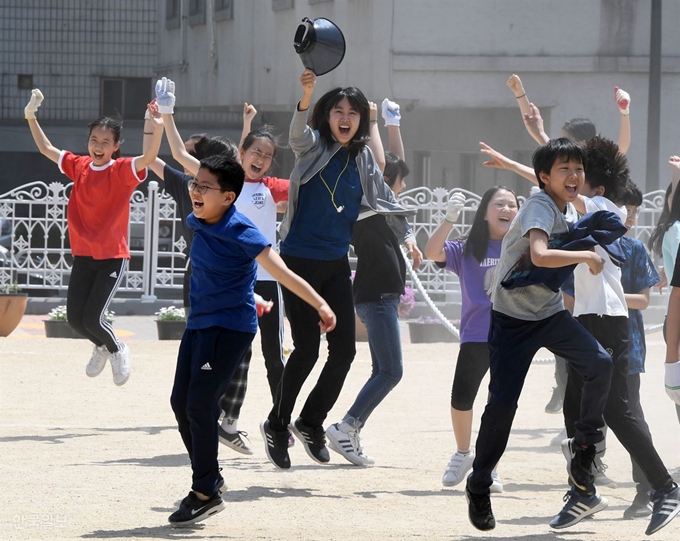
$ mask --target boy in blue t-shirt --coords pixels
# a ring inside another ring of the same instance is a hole
[[[572,205],[585,181],[583,148],[567,139],[562,138],[550,141],[536,150],[533,157],[534,170],[542,191],[531,196],[520,209],[503,241],[492,292],[492,309],[489,335],[490,363],[489,399],[482,418],[476,445],[476,457],[466,487],[470,522],[479,530],[489,530],[496,527],[488,491],[492,481],[491,473],[505,450],[525,378],[534,356],[542,346],[565,359],[584,380],[580,417],[576,425],[576,434],[570,449],[572,453],[567,470],[576,488],[563,511],[577,505],[586,512],[579,511],[578,520],[564,520],[561,512],[550,524],[557,529],[570,526],[585,516],[605,508],[608,503],[595,491],[591,469],[596,443],[602,440],[603,412],[607,398],[613,366],[611,358],[591,335],[564,308],[561,294],[541,283],[507,290],[501,283],[514,273],[531,267],[558,268],[585,262],[593,274],[599,274],[604,268],[604,259],[593,251],[566,251],[557,248],[569,232],[569,225],[565,213],[575,215]]]
[[[289,270],[267,240],[248,218],[238,212],[234,204],[243,187],[244,173],[239,163],[223,154],[202,159],[198,174],[189,185],[193,211],[187,218],[187,225],[193,230],[194,238],[190,254],[193,268],[190,287],[190,310],[187,320],[187,328],[180,344],[171,401],[181,436],[190,456],[193,474],[192,489],[168,520],[173,526],[186,526],[204,519],[226,508],[221,496],[225,486],[218,467],[218,420],[220,412],[218,400],[251,343],[257,330],[257,318],[253,288],[256,280],[257,263],[265,268],[276,280],[317,310],[322,332],[330,332],[335,326],[335,315],[326,303],[307,282]]]

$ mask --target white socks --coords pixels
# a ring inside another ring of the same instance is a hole
[[[238,431],[237,423],[238,425],[238,419],[229,419],[225,417],[221,424],[222,428],[229,434],[236,434]]]

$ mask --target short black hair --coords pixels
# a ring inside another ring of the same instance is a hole
[[[562,130],[566,132],[572,140],[579,142],[583,142],[589,140],[597,135],[596,127],[591,120],[584,118],[575,118],[568,121],[563,125]]]
[[[195,150],[189,153],[200,161],[200,160],[207,157],[219,154],[225,154],[234,160],[238,162],[238,149],[234,143],[228,138],[220,136],[214,136],[210,137],[206,136],[195,140]]]
[[[216,176],[222,192],[229,191],[234,192],[237,199],[240,194],[244,185],[245,175],[244,171],[240,164],[234,159],[225,154],[217,154],[200,160],[200,167],[206,169],[212,174]]]
[[[339,87],[325,93],[317,102],[312,112],[309,122],[310,127],[317,130],[327,147],[331,147],[335,142],[328,120],[330,112],[344,97],[350,104],[360,115],[360,122],[356,133],[348,148],[350,155],[355,156],[366,146],[370,138],[370,104],[361,90],[355,87]]]
[[[627,185],[630,181],[630,173],[626,156],[620,152],[618,145],[610,139],[601,136],[597,136],[588,140],[584,145],[587,162],[586,173],[586,182],[590,187],[595,188],[602,186],[605,190],[604,196],[614,202],[619,201]]]
[[[383,174],[386,183],[391,187],[394,185],[398,177],[401,175],[402,179],[408,176],[410,172],[410,170],[405,162],[395,154],[390,152],[385,152],[385,166]]]
[[[638,207],[642,205],[644,196],[642,192],[634,182],[630,181],[626,185],[623,190],[618,201],[620,204],[633,206]]]
[[[541,172],[549,175],[554,164],[558,159],[562,158],[568,161],[573,160],[582,163],[585,170],[587,160],[584,150],[582,146],[567,138],[552,139],[543,145],[537,148],[532,157],[532,163],[539,187],[543,190],[545,186],[540,177]]]

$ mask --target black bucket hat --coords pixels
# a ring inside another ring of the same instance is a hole
[[[294,39],[294,47],[300,58],[305,68],[310,69],[318,76],[328,73],[337,67],[343,59],[345,54],[345,41],[342,31],[330,20],[323,18],[314,19],[304,18],[296,31]]]

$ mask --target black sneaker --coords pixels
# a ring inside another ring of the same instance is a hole
[[[554,517],[550,523],[551,528],[562,529],[576,524],[586,517],[604,509],[608,506],[608,501],[596,492],[591,495],[583,495],[573,486],[564,497],[565,505],[559,513]]]
[[[563,407],[563,398],[559,395],[561,395],[561,391],[558,387],[554,387],[553,390],[551,399],[545,407],[545,412],[549,414],[557,414],[561,412]]]
[[[479,530],[485,531],[494,529],[496,524],[491,505],[489,494],[481,495],[475,494],[470,492],[467,485],[465,491],[468,504],[468,513],[469,519],[472,525]]]
[[[647,517],[652,514],[652,506],[649,494],[647,493],[637,493],[631,505],[624,511],[623,516],[624,519],[631,519]]]
[[[672,488],[668,491],[656,491],[652,493],[651,500],[653,504],[652,516],[649,524],[645,532],[646,535],[650,535],[656,532],[668,524],[680,511],[680,490],[677,483],[673,483]]]
[[[564,455],[567,461],[567,470],[570,478],[574,485],[584,493],[591,495],[595,494],[593,469],[592,467],[595,455],[595,445],[589,445],[584,447],[576,443],[572,437],[565,440],[560,444]]]
[[[217,484],[217,488],[218,494],[222,495],[227,492],[227,487],[223,477],[220,472],[222,471],[222,468],[219,468]]]
[[[330,454],[326,446],[325,432],[322,426],[315,427],[311,427],[305,424],[300,417],[293,424],[291,428],[296,437],[302,442],[307,453],[312,459],[321,464],[329,463],[330,459]]]
[[[215,493],[212,497],[205,501],[200,500],[192,490],[181,502],[178,510],[173,513],[168,519],[171,525],[177,527],[188,526],[205,519],[224,510],[226,506],[219,493]]]
[[[277,467],[281,469],[289,469],[291,465],[288,450],[288,442],[290,434],[287,430],[283,431],[276,431],[271,428],[269,420],[267,419],[260,423],[260,431],[265,443],[265,451],[270,461]]]

